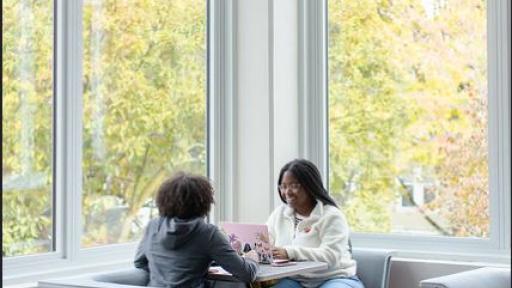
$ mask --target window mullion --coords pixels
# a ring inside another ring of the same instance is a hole
[[[511,75],[510,71],[511,51],[510,27],[511,21],[510,6],[510,2],[506,0],[502,0],[489,3],[489,5],[499,5],[493,9],[496,16],[492,32],[494,35],[494,50],[496,55],[494,61],[495,67],[491,67],[495,72],[496,81],[495,94],[498,101],[498,129],[499,133],[497,146],[499,155],[498,172],[498,187],[499,207],[497,208],[500,226],[499,229],[499,247],[510,251],[511,245],[510,233],[511,207],[510,203],[511,187],[510,173],[511,171],[511,140],[510,130],[511,120],[510,116],[511,112],[511,105],[510,101],[511,93],[510,79]]]
[[[210,1],[209,22],[210,39],[209,48],[209,83],[208,92],[209,96],[208,103],[209,146],[208,150],[209,160],[209,177],[214,180],[215,190],[220,192],[215,194],[217,204],[212,213],[214,221],[237,219],[236,210],[233,206],[236,202],[234,189],[237,185],[235,175],[237,159],[236,138],[237,125],[236,100],[236,76],[237,58],[236,49],[237,3],[230,1]]]
[[[56,77],[56,98],[57,106],[55,119],[57,140],[56,179],[57,211],[56,215],[57,227],[57,249],[61,249],[65,259],[76,260],[80,246],[81,224],[81,200],[82,178],[81,166],[82,130],[82,87],[81,83],[82,73],[82,0],[73,0],[71,1],[57,1],[57,6]]]
[[[299,106],[300,135],[299,152],[300,156],[312,161],[318,166],[323,178],[324,183],[328,183],[328,171],[327,118],[327,32],[327,4],[325,0],[319,1],[309,1],[305,0],[299,2],[299,61],[298,61],[299,73]]]
[[[488,22],[488,70],[489,120],[488,124],[489,136],[489,171],[491,230],[490,237],[494,247],[510,250],[510,176],[510,131],[510,35],[510,6],[509,1],[489,1],[487,14]]]

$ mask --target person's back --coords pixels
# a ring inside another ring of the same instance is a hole
[[[147,227],[143,238],[139,245],[135,259],[135,267],[148,271],[150,276],[149,286],[162,287],[207,287],[206,277],[208,272],[208,268],[212,261],[216,262],[242,282],[250,282],[255,279],[258,268],[258,264],[253,260],[241,257],[232,249],[226,236],[222,234],[216,226],[205,223],[204,219],[213,200],[212,189],[208,181],[204,177],[179,174],[173,178],[163,183],[159,190],[156,201],[160,214],[159,218],[151,220]]]

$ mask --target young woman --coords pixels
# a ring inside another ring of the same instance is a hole
[[[201,176],[178,173],[171,179],[166,180],[160,187],[157,193],[156,202],[160,214],[159,218],[151,220],[139,245],[134,262],[136,267],[149,271],[150,281],[147,286],[166,287],[208,287],[208,283],[205,279],[210,263],[214,261],[242,282],[254,282],[258,268],[257,262],[247,257],[241,257],[232,249],[226,236],[215,226],[204,221],[213,203],[213,188],[207,179]]]
[[[286,164],[280,171],[278,182],[278,192],[283,204],[274,210],[267,222],[269,232],[274,244],[273,257],[278,258],[296,260],[304,260],[326,262],[328,266],[327,270],[305,274],[296,277],[283,279],[274,286],[280,288],[288,287],[355,288],[365,288],[356,275],[356,263],[351,254],[349,244],[349,228],[345,217],[336,204],[324,188],[320,174],[317,168],[312,162],[298,158]]]

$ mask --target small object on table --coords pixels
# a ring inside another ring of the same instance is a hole
[[[274,259],[272,263],[271,262],[271,266],[276,267],[280,267],[294,265],[297,263],[295,262],[293,262],[288,259]]]

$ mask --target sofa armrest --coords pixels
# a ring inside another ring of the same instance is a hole
[[[387,288],[389,283],[389,279],[390,263],[391,257],[394,252],[392,250],[376,249],[354,249],[352,254],[357,263],[357,275],[363,283],[366,288]]]
[[[484,287],[503,288],[511,288],[511,272],[510,268],[483,267],[476,269],[439,277],[422,280],[420,283],[420,288],[480,288]]]

